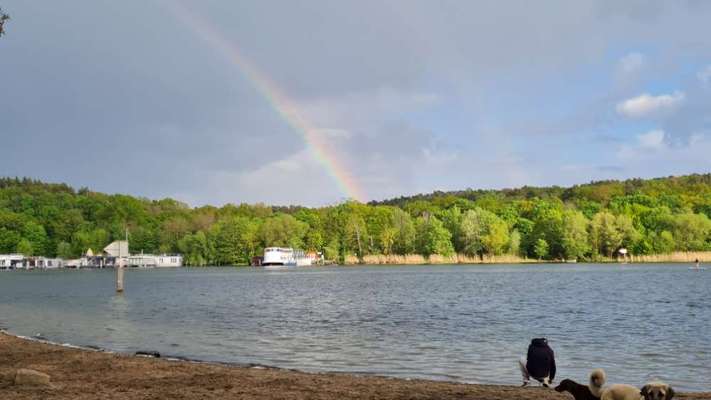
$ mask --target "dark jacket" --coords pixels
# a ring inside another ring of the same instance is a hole
[[[538,338],[533,339],[528,349],[526,369],[531,377],[540,381],[545,377],[549,377],[550,381],[553,381],[556,372],[556,368],[553,350],[549,347],[546,338]]]

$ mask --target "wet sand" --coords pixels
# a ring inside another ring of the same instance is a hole
[[[551,389],[488,385],[477,385],[421,380],[410,380],[371,376],[327,373],[319,374],[272,368],[256,368],[149,358],[70,348],[23,339],[0,333],[0,399],[73,399],[304,399],[473,399],[484,400],[517,399],[543,400],[552,399],[573,399],[570,395],[557,393]],[[51,375],[51,387],[22,387],[11,384],[14,373],[18,368],[28,368]],[[686,399],[711,399],[711,393],[689,393],[677,396]]]

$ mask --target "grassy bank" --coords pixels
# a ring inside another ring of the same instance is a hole
[[[696,260],[705,263],[711,263],[711,252],[672,252],[674,253],[651,255],[640,255],[631,257],[632,262],[657,263],[692,263]]]
[[[382,399],[386,400],[405,399],[456,399],[501,400],[507,399],[538,400],[570,399],[566,396],[549,389],[488,385],[476,385],[420,380],[412,380],[330,373],[314,374],[271,368],[254,368],[145,358],[69,348],[26,340],[0,333],[0,399],[28,400],[35,399],[75,400],[104,399],[282,399],[290,400],[305,399],[321,400],[332,399]],[[19,368],[28,368],[50,375],[51,386],[25,386],[13,384],[13,376]],[[677,396],[686,399],[711,399],[711,393],[694,393]]]
[[[539,262],[538,260],[509,255],[476,257],[472,257],[462,254],[457,254],[449,256],[436,255],[432,255],[428,257],[417,254],[410,254],[408,255],[366,255],[360,261],[356,256],[352,255],[346,256],[344,264],[347,265],[364,264],[381,265],[412,265],[435,264],[484,264],[507,263],[532,263]]]
[[[509,255],[473,257],[462,254],[457,254],[449,256],[433,255],[428,257],[417,254],[403,255],[367,255],[360,259],[354,255],[345,256],[345,265],[367,264],[372,265],[430,265],[453,264],[512,264],[548,262],[562,262],[558,260],[540,260]],[[634,263],[692,263],[698,260],[703,263],[711,263],[711,251],[707,252],[675,252],[666,254],[646,255],[631,255],[627,259]],[[579,261],[604,262],[619,262],[623,260],[614,258],[600,258],[595,260],[581,260]]]

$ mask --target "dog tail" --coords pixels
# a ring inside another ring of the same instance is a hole
[[[606,375],[603,369],[598,368],[593,370],[590,375],[589,380],[589,388],[592,394],[596,397],[601,397],[602,389],[606,382]]]

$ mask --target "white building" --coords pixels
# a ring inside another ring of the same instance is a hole
[[[65,267],[70,268],[77,268],[88,267],[89,265],[87,257],[81,257],[83,258],[76,259],[66,260],[65,265]]]
[[[51,258],[39,256],[37,257],[29,257],[24,260],[25,267],[28,269],[49,269],[64,268],[64,260],[59,258]]]
[[[181,267],[183,264],[183,257],[180,255],[169,255],[165,254],[161,255],[143,254],[128,256],[128,265],[136,267]]]
[[[48,269],[63,268],[65,263],[63,259],[59,258],[52,258],[37,256],[27,257],[21,254],[10,254],[6,255],[0,255],[0,269]]]
[[[107,256],[116,257],[129,257],[129,246],[128,241],[122,240],[118,240],[120,241],[115,241],[106,246],[103,250]]]
[[[21,254],[0,254],[0,270],[6,270],[24,267],[23,263],[25,256]]]
[[[119,240],[111,243],[104,248],[102,253],[95,256],[91,249],[87,250],[86,254],[79,259],[66,261],[66,267],[71,268],[82,268],[86,267],[93,268],[98,268],[115,267],[119,265],[135,267],[182,267],[184,258],[180,255],[172,255],[164,254],[160,255],[146,254],[137,254],[131,255],[129,252],[129,242],[124,240]]]

